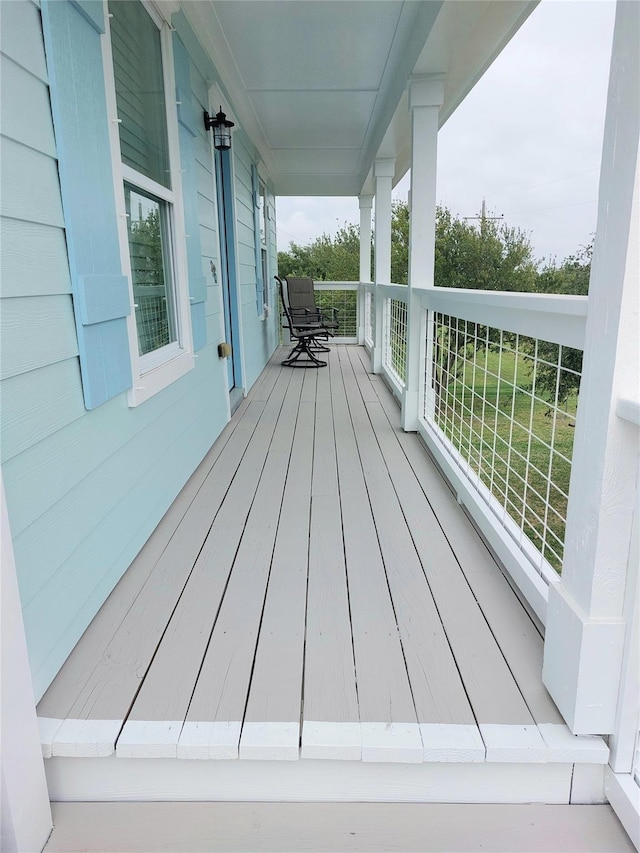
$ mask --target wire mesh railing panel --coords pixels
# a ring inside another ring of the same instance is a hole
[[[407,303],[401,300],[390,298],[385,300],[384,309],[383,362],[388,371],[394,376],[402,386],[406,383],[407,316]]]
[[[494,512],[501,516],[506,527],[540,570],[545,563],[561,572],[574,432],[582,362],[582,351],[486,326],[436,312],[433,316],[432,346],[426,346],[432,362],[430,387],[425,387],[425,417],[441,431],[457,454],[456,461],[476,488],[487,498]]]
[[[365,291],[364,304],[365,319],[364,323],[365,335],[365,344],[371,349],[374,344],[374,330],[375,314],[373,308],[374,299],[373,294],[369,291]]]
[[[357,310],[358,292],[357,288],[347,289],[323,289],[315,289],[315,299],[317,307],[330,318],[333,313],[332,309],[337,309],[338,328],[335,332],[336,337],[357,338],[358,331],[357,326]]]

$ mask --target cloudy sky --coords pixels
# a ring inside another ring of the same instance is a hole
[[[460,216],[478,215],[484,197],[489,211],[504,218],[507,223],[527,231],[537,258],[561,260],[589,242],[596,225],[598,181],[615,2],[611,0],[543,0],[440,132],[437,199]],[[291,241],[305,245],[324,232],[333,235],[344,222],[359,222],[357,198],[328,198],[278,198],[278,248],[286,251]],[[408,174],[394,190],[394,196],[406,200],[409,181]]]

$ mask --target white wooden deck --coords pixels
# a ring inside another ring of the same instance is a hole
[[[328,369],[296,370],[280,366],[281,355],[274,358],[86,632],[38,706],[52,799],[176,799],[253,799],[385,799],[505,802],[587,802],[602,799],[602,776],[609,750],[600,738],[572,737],[541,682],[542,638],[416,437],[399,429],[399,410],[385,385],[369,372],[367,353],[359,347],[333,347]]]

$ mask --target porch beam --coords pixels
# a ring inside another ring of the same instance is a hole
[[[383,299],[377,288],[379,284],[391,284],[391,233],[392,211],[392,183],[395,172],[395,159],[376,159],[374,166],[375,194],[375,234],[374,275],[376,287],[375,296],[375,324],[374,345],[372,361],[373,373],[380,373],[382,362],[383,340]]]
[[[402,403],[402,426],[405,431],[417,431],[420,404],[420,392],[422,368],[424,361],[426,341],[426,318],[421,306],[420,292],[434,287],[437,140],[439,121],[439,111],[444,99],[444,74],[414,76],[409,83],[409,108],[411,113],[412,133],[409,252],[409,282],[406,379]]]
[[[562,580],[549,589],[543,679],[573,733],[614,733],[625,637],[625,594],[630,594],[634,569],[629,551],[636,500],[639,459],[637,427],[616,416],[618,397],[637,398],[639,357],[637,331],[639,312],[637,284],[640,266],[637,238],[640,199],[638,187],[638,145],[640,125],[638,29],[640,25],[640,5],[623,2],[617,4],[609,85],[600,184],[598,218],[590,283],[582,381],[575,434]]]
[[[359,195],[360,221],[360,247],[359,270],[359,281],[369,283],[371,279],[371,248],[373,195]],[[365,339],[365,290],[360,287],[358,295],[358,345],[364,345]]]

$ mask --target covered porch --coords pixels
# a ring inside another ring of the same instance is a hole
[[[399,408],[387,385],[373,373],[364,347],[333,346],[327,369],[295,371],[280,365],[283,349],[276,355],[75,648],[37,708],[52,800],[380,800],[456,802],[590,802],[600,800],[608,748],[600,737],[573,737],[541,682],[543,643],[536,617],[520,600],[417,436],[401,430]]]
[[[166,91],[189,99],[198,123],[177,111],[189,135],[179,142],[198,181],[188,188],[203,249],[196,253],[196,282],[208,281],[201,304],[209,351],[192,354],[197,385],[175,380],[166,387],[196,403],[207,397],[210,409],[193,408],[192,425],[202,427],[202,411],[221,419],[190,442],[179,418],[182,396],[170,411],[135,427],[138,451],[151,433],[163,438],[167,463],[187,445],[191,454],[162,495],[162,512],[191,475],[139,553],[161,510],[142,532],[133,490],[153,463],[136,479],[128,456],[118,457],[117,477],[135,481],[118,508],[140,537],[130,553],[118,531],[100,527],[99,545],[73,528],[74,573],[54,586],[60,602],[73,584],[83,622],[74,621],[73,649],[37,705],[49,797],[53,802],[222,801],[550,804],[612,803],[628,832],[638,838],[638,722],[637,321],[638,116],[634,4],[618,3],[593,270],[589,299],[435,288],[433,280],[437,131],[536,3],[380,3],[376,25],[367,30],[367,4],[349,3],[351,30],[371,37],[333,45],[336,20],[326,4],[156,2],[164,40],[180,39],[192,78]],[[354,325],[320,371],[291,371],[277,350],[257,380],[273,349],[257,346],[278,308],[268,292],[276,195],[339,193],[360,196],[360,282],[323,286],[328,291],[355,291]],[[530,462],[537,446],[535,377],[528,393],[529,421],[519,418],[515,372],[499,407],[504,362],[553,373],[560,390],[566,349],[584,352],[578,411],[567,416],[576,439],[569,454],[558,448],[561,395],[552,398],[542,464]],[[201,124],[201,105],[224,106],[236,126],[234,187],[229,213],[239,232],[223,235],[216,214],[218,182]],[[392,188],[410,167],[412,176],[408,288],[392,284],[390,274]],[[211,394],[212,375],[219,376],[228,312],[234,315],[239,379]],[[281,59],[301,21],[312,35],[313,61],[300,49]],[[91,448],[132,421],[131,405],[120,397],[117,426],[89,436]],[[118,574],[93,606],[106,545]],[[27,687],[12,708],[15,731],[34,708]],[[18,756],[12,763],[22,804],[35,800]],[[231,275],[229,307],[216,277],[224,260]],[[542,509],[526,510],[538,472]],[[87,494],[96,495],[116,474],[107,476],[87,482]],[[558,486],[557,467],[569,462],[572,485]],[[98,7],[75,3],[73,14],[88,19]],[[26,645],[19,653],[24,683],[29,673]],[[375,262],[371,265],[372,206],[375,202]],[[44,780],[38,801],[49,827]],[[72,495],[74,512],[87,501],[80,490]],[[40,756],[33,754],[33,776],[42,777]],[[100,502],[94,516],[99,527],[107,511]],[[326,62],[327,45],[335,47],[335,62]],[[50,606],[45,585],[37,602]]]

